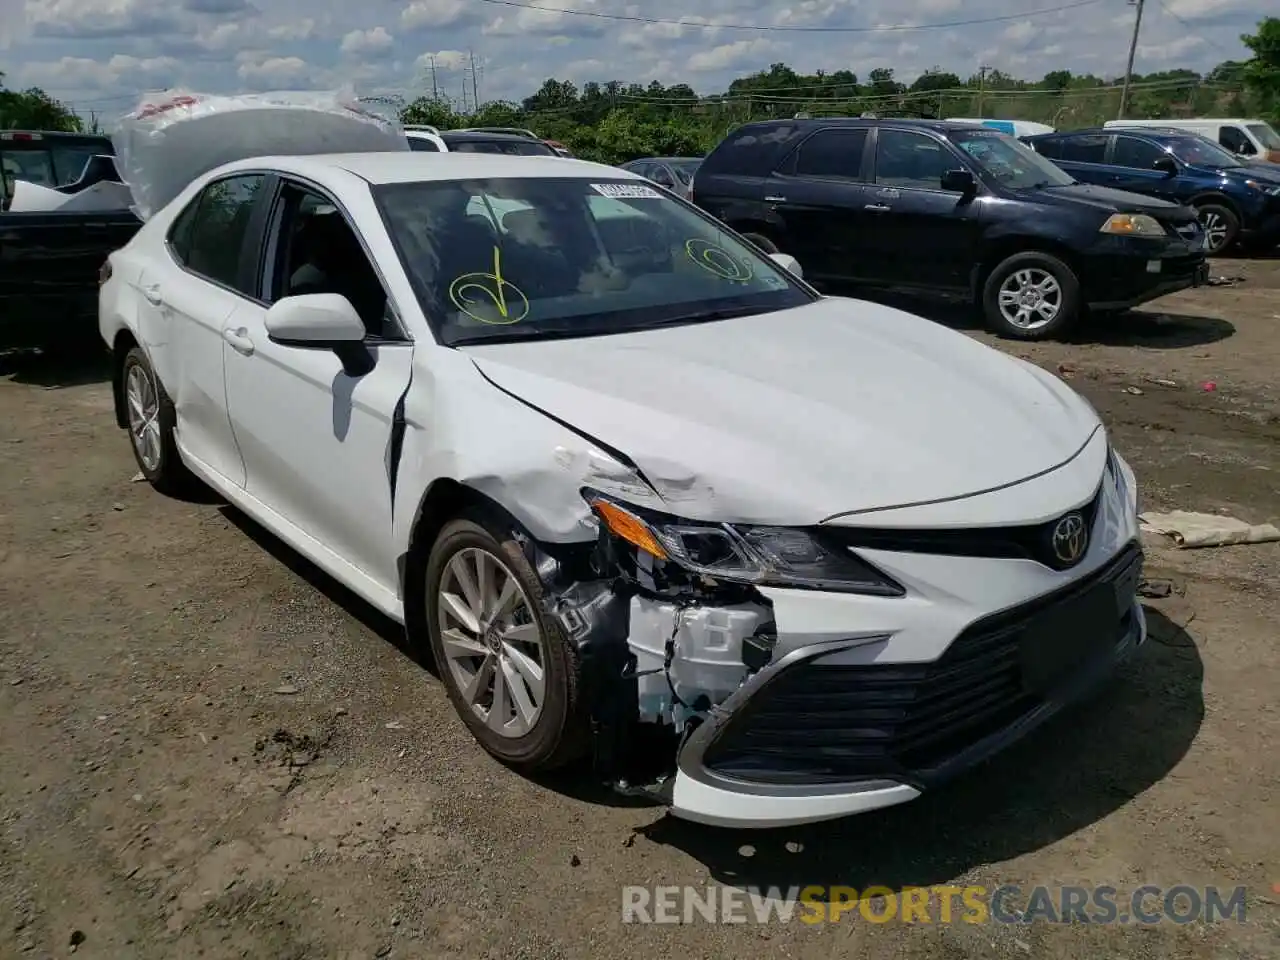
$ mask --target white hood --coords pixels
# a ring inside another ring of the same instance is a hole
[[[842,513],[958,498],[1013,484],[1054,469],[1075,457],[1099,424],[1092,408],[1054,376],[915,315],[863,301],[830,297],[812,305],[763,315],[627,334],[464,348],[485,376],[501,388],[629,456],[678,514],[690,519],[810,525]]]

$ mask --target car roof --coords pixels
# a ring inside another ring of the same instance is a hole
[[[1123,135],[1144,137],[1158,140],[1163,139],[1183,139],[1192,138],[1196,136],[1192,131],[1170,127],[1153,126],[1138,127],[1098,127],[1036,135],[1026,139],[1046,139],[1076,136],[1104,136],[1119,135],[1119,131],[1124,131]]]
[[[991,130],[981,124],[958,121],[912,118],[814,117],[816,118],[784,119],[757,121],[743,126],[754,128],[793,127],[808,130],[820,127],[841,126],[868,126],[891,125],[911,126],[943,132],[959,130]]]
[[[241,160],[219,168],[219,174],[248,169],[260,170],[264,168],[298,176],[323,179],[328,172],[339,171],[354,175],[372,184],[382,184],[500,178],[560,178],[612,180],[641,178],[615,167],[556,156],[540,156],[475,153],[442,153],[416,152],[407,150],[398,151],[263,157]]]

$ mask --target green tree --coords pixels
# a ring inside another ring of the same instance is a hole
[[[82,123],[79,117],[59,101],[51,97],[40,88],[29,88],[24,91],[11,91],[4,86],[4,74],[0,71],[0,128],[76,132],[82,130]]]
[[[1241,40],[1254,55],[1241,69],[1241,77],[1246,87],[1266,113],[1277,119],[1280,112],[1280,18],[1268,17],[1259,21],[1256,34],[1242,36]]]

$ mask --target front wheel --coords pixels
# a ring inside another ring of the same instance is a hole
[[[1024,340],[1039,340],[1059,335],[1075,323],[1079,315],[1079,281],[1070,266],[1053,255],[1037,250],[1012,255],[997,265],[988,276],[983,289],[982,305],[989,329],[1003,337]]]
[[[527,773],[558,768],[580,757],[585,743],[585,727],[578,696],[578,659],[571,641],[541,606],[542,585],[515,540],[502,540],[476,519],[459,519],[446,524],[432,549],[426,571],[426,615],[432,651],[452,703],[476,740],[495,758]]]
[[[1221,204],[1205,203],[1196,206],[1197,214],[1205,231],[1207,252],[1211,255],[1217,255],[1228,249],[1237,239],[1240,228],[1239,218],[1231,209]]]

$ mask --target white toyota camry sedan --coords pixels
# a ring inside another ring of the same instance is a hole
[[[555,158],[401,153],[252,158],[203,174],[104,265],[99,327],[116,360],[115,406],[144,476],[164,492],[197,478],[406,628],[409,639],[431,653],[457,712],[484,749],[518,771],[546,770],[589,758],[601,777],[652,794],[686,819],[759,828],[832,818],[908,801],[998,751],[1101,683],[1144,642],[1135,482],[1090,405],[1055,377],[931,322],[888,307],[816,294],[786,257],[769,257],[690,205],[617,168]],[[670,743],[670,765],[643,779],[637,761],[655,741]],[[1057,762],[1088,764],[1085,751]]]

